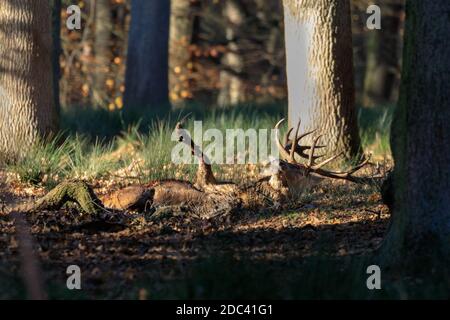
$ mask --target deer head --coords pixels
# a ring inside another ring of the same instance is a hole
[[[370,179],[365,177],[355,177],[353,174],[368,164],[370,157],[366,157],[366,159],[356,166],[346,171],[339,172],[326,170],[322,168],[342,155],[340,153],[318,163],[316,161],[324,156],[314,154],[317,150],[325,147],[318,144],[322,135],[319,135],[313,139],[313,143],[309,146],[300,144],[300,140],[316,131],[299,134],[300,121],[295,129],[294,137],[291,140],[291,134],[294,130],[294,127],[289,129],[284,139],[284,144],[280,141],[279,132],[279,126],[283,123],[284,118],[275,125],[276,135],[276,143],[280,152],[280,159],[271,162],[269,167],[264,171],[262,180],[269,181],[269,184],[274,191],[287,191],[291,194],[298,194],[310,188],[318,183],[325,178],[339,179],[359,183],[365,183]],[[191,138],[183,126],[188,115],[176,124],[176,128],[179,141],[188,144],[193,155],[198,158],[199,163],[195,185],[201,189],[208,186],[220,184],[215,178],[209,161],[207,157]],[[305,160],[305,163],[300,162],[301,158]]]
[[[279,126],[285,121],[282,119],[275,125],[276,137],[276,143],[280,153],[280,161],[273,163],[272,161],[271,166],[277,169],[269,171],[270,179],[270,184],[275,188],[279,187],[280,185],[289,189],[290,193],[294,193],[301,192],[315,185],[325,178],[338,179],[345,180],[357,183],[366,183],[371,178],[363,177],[355,177],[353,174],[368,164],[371,156],[368,156],[361,162],[347,171],[329,171],[322,168],[342,155],[342,152],[318,163],[316,162],[324,155],[316,155],[316,150],[326,147],[318,144],[322,135],[315,136],[311,145],[303,145],[300,143],[303,138],[314,133],[317,130],[299,134],[300,120],[296,126],[293,140],[290,135],[294,131],[294,127],[289,129],[284,138],[284,143],[281,142],[279,135]],[[303,163],[299,162],[302,158],[306,161]]]
[[[199,164],[196,177],[196,186],[200,187],[211,184],[216,184],[217,182],[214,176],[209,159],[206,156],[203,152],[195,143],[184,128],[183,126],[185,121],[190,115],[188,113],[185,117],[176,124],[176,131],[180,142],[187,144],[191,148],[191,152],[198,160]]]

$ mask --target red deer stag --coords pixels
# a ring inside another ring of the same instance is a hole
[[[277,133],[276,141],[282,159],[271,163],[270,167],[258,181],[242,185],[226,182],[217,181],[207,158],[182,127],[184,119],[175,125],[180,141],[189,145],[193,155],[198,158],[199,162],[195,183],[191,183],[186,181],[166,180],[153,181],[145,185],[135,185],[98,197],[89,185],[80,181],[65,181],[36,202],[21,209],[25,211],[53,210],[61,208],[66,202],[73,202],[77,204],[81,212],[92,214],[98,214],[102,212],[115,212],[132,211],[157,213],[160,208],[177,210],[181,209],[192,216],[206,219],[230,214],[242,210],[254,211],[269,208],[278,208],[289,202],[292,198],[305,191],[325,178],[342,179],[357,183],[369,183],[373,177],[357,177],[353,174],[368,164],[369,157],[356,166],[347,171],[337,172],[325,170],[324,167],[341,155],[336,155],[317,163],[320,156],[316,155],[316,150],[324,147],[318,145],[321,135],[317,135],[311,146],[301,145],[301,139],[315,131],[299,134],[299,122],[291,140],[292,128],[287,132],[283,145],[278,134],[280,125],[284,120],[279,121],[275,127]],[[301,159],[306,160],[302,164]]]

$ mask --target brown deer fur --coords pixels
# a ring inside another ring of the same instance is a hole
[[[186,181],[170,180],[154,181],[145,185],[133,185],[98,197],[86,183],[78,181],[63,182],[45,196],[32,205],[22,209],[29,211],[52,209],[58,209],[67,202],[76,202],[82,211],[91,214],[112,210],[127,211],[150,212],[159,208],[174,207],[178,208],[182,207],[193,216],[204,219],[230,214],[239,210],[257,210],[271,208],[278,208],[289,202],[289,200],[313,186],[325,178],[343,179],[363,184],[369,178],[359,178],[351,175],[368,163],[368,158],[357,166],[346,172],[332,172],[324,170],[322,166],[337,158],[337,155],[318,164],[314,162],[320,157],[314,155],[315,149],[321,146],[316,146],[317,138],[312,146],[303,146],[299,144],[300,139],[309,133],[298,136],[298,126],[293,140],[289,138],[292,128],[287,135],[283,146],[277,137],[281,155],[287,160],[280,160],[275,171],[255,182],[243,185],[222,182],[218,182],[214,176],[212,169],[205,156],[193,142],[186,138],[185,134],[182,130],[182,123],[178,123],[176,129],[179,133],[180,141],[190,144],[192,153],[200,159],[195,184]],[[302,164],[297,161],[302,157],[308,159],[308,164]],[[278,129],[281,120],[275,128]],[[307,155],[306,150],[311,151]]]

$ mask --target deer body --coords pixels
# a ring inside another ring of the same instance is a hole
[[[67,182],[58,186],[43,198],[39,200],[33,208],[42,210],[48,207],[62,206],[66,200],[79,203],[81,208],[86,208],[90,211],[109,209],[124,211],[147,212],[169,207],[180,208],[198,218],[206,219],[230,214],[237,211],[254,211],[270,208],[278,209],[300,194],[308,190],[319,183],[325,178],[334,179],[342,179],[358,183],[364,183],[368,178],[354,177],[352,174],[360,169],[368,163],[368,158],[353,168],[345,172],[334,172],[323,169],[326,164],[336,159],[339,155],[327,159],[317,164],[316,160],[322,157],[315,155],[315,150],[321,148],[318,144],[320,136],[314,138],[312,146],[303,146],[299,143],[301,139],[312,132],[299,135],[300,122],[296,128],[294,138],[290,140],[291,128],[287,134],[283,145],[278,136],[275,138],[283,159],[270,163],[269,168],[258,181],[240,185],[232,183],[217,181],[208,160],[203,153],[182,128],[182,121],[175,126],[180,140],[188,144],[191,148],[192,152],[199,160],[199,164],[195,183],[176,180],[168,180],[154,181],[145,185],[135,185],[97,197],[89,186],[82,182]],[[300,163],[301,158],[308,160],[306,164]],[[274,126],[277,130],[283,119]],[[88,201],[98,204],[94,208]]]

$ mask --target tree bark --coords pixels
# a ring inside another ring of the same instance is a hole
[[[194,22],[193,10],[191,1],[181,0],[171,0],[171,7],[169,49],[169,77],[170,101],[173,107],[178,108],[183,107],[190,94],[190,81],[189,77],[192,67],[190,67],[191,58],[191,54],[189,50],[189,46],[192,42]]]
[[[383,16],[381,21],[382,25],[380,30],[368,30],[366,40],[367,54],[364,84],[364,91],[363,104],[370,107],[385,103],[392,102],[397,100],[396,94],[399,91],[395,89],[398,84],[398,77],[400,66],[400,48],[399,43],[401,38],[400,33],[402,22],[401,16],[404,9],[404,0],[391,0],[380,5]]]
[[[395,164],[392,183],[394,194],[391,224],[381,250],[382,257],[387,264],[405,267],[414,265],[429,268],[437,260],[448,264],[450,255],[450,124],[450,99],[448,95],[450,91],[450,45],[448,39],[450,32],[450,2],[446,0],[425,1],[417,0],[408,0],[406,11],[406,25],[402,80],[400,98],[394,117],[392,126],[391,143]]]
[[[168,50],[170,7],[170,0],[132,0],[131,25],[130,29],[127,59],[126,80],[125,78],[126,86],[124,97],[125,110],[127,114],[142,114],[150,108],[164,107],[168,105]]]
[[[325,134],[321,142],[326,145],[325,154],[343,153],[346,158],[350,159],[360,154],[361,149],[357,123],[355,104],[353,61],[350,7],[348,0],[284,0],[288,88],[289,114],[290,126],[295,126],[300,118],[302,132],[318,129],[318,133]],[[311,142],[311,138],[304,141]]]
[[[106,90],[106,81],[112,60],[111,53],[112,50],[111,45],[111,41],[113,26],[111,11],[112,10],[110,0],[95,0],[95,41],[94,45],[95,59],[95,71],[93,87],[93,93],[92,95],[94,107],[104,106],[108,101]]]
[[[256,16],[260,25],[262,30],[266,29],[266,37],[264,45],[264,52],[268,57],[267,61],[269,65],[262,64],[263,68],[257,71],[260,75],[259,83],[262,88],[267,88],[273,83],[272,77],[275,75],[281,78],[285,78],[285,68],[283,64],[281,69],[280,66],[279,68],[280,62],[285,60],[284,47],[284,31],[283,24],[279,21],[282,20],[283,8],[281,2],[272,2],[264,0],[255,0]],[[273,102],[275,97],[266,89],[262,94],[258,95],[258,102],[267,103]]]
[[[242,103],[246,101],[246,94],[245,85],[243,77],[244,67],[244,58],[241,53],[241,49],[239,45],[239,40],[236,34],[236,31],[243,27],[246,19],[245,12],[239,0],[230,0],[224,2],[222,12],[224,20],[227,26],[225,31],[226,33],[226,38],[228,42],[227,47],[227,51],[224,55],[221,62],[223,69],[220,73],[220,86],[221,88],[218,97],[218,107],[225,107]]]
[[[366,47],[367,30],[366,26],[367,16],[366,10],[368,5],[366,1],[356,0],[350,0],[352,20],[352,33],[353,51],[355,94],[356,105],[361,105],[363,100],[364,86],[364,79],[366,71],[366,62],[367,58]]]
[[[52,62],[53,68],[53,95],[55,108],[59,114],[60,108],[60,89],[59,83],[61,76],[60,57],[62,52],[61,37],[61,11],[62,7],[61,4],[61,0],[52,0],[52,20],[53,42]]]
[[[48,0],[1,0],[0,5],[0,133],[0,156],[8,158],[15,158],[26,153],[39,137],[44,137],[56,132],[58,119],[53,94],[52,47],[51,11]]]

